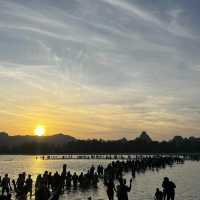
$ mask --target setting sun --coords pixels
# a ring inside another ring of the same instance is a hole
[[[34,134],[38,136],[43,136],[45,133],[45,128],[42,126],[37,126],[34,131]]]

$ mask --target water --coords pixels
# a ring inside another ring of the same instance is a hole
[[[177,187],[176,190],[176,200],[200,200],[199,179],[200,181],[200,162],[186,161],[183,165],[179,164],[171,168],[162,169],[157,172],[155,171],[148,171],[144,174],[138,174],[133,182],[133,188],[129,195],[130,199],[145,200],[152,200],[156,188],[161,186],[163,177],[167,176],[175,182]],[[86,171],[92,164],[96,166],[99,164],[106,165],[112,161],[110,160],[49,160],[36,160],[34,156],[10,156],[12,155],[7,156],[1,155],[0,158],[0,175],[3,176],[5,172],[8,173],[11,178],[16,178],[18,174],[24,171],[33,175],[34,180],[39,173],[43,173],[46,169],[53,172],[57,171],[61,172],[63,163],[66,163],[68,167],[72,172],[75,171],[79,172],[82,171]],[[96,189],[92,188],[86,191],[74,191],[73,189],[61,197],[61,200],[69,199],[74,200],[86,200],[90,195],[94,199],[98,200],[103,199],[107,199],[106,194],[106,189],[100,180],[99,187]],[[131,174],[126,174],[127,179],[131,178]]]

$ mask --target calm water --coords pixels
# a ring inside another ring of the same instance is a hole
[[[161,170],[157,172],[155,171],[148,171],[144,174],[137,175],[133,183],[133,188],[129,195],[130,199],[143,200],[152,200],[155,188],[160,186],[162,182],[162,177],[167,176],[175,182],[177,187],[176,192],[176,200],[200,200],[200,192],[199,188],[200,174],[200,162],[187,161],[182,165],[177,165],[171,168],[170,167]],[[9,156],[0,156],[0,174],[2,177],[5,172],[9,173],[11,178],[16,178],[18,174],[24,171],[33,175],[33,180],[40,173],[44,172],[46,169],[53,172],[62,170],[62,166],[65,162],[71,171],[80,171],[88,169],[92,164],[96,166],[96,165],[101,164],[105,165],[111,162],[110,160],[36,160],[34,156]],[[87,200],[88,196],[92,196],[95,200],[106,199],[106,189],[101,181],[100,181],[98,189],[92,189],[85,191],[71,191],[61,197],[62,200],[66,199],[77,200]],[[132,176],[128,173],[125,177],[129,178]]]

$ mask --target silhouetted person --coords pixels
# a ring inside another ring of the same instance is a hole
[[[175,196],[175,191],[176,185],[171,181],[169,181],[169,187],[168,185],[169,189],[169,195],[167,196],[169,196],[167,200],[174,200]]]
[[[8,174],[5,174],[5,175],[1,182],[2,190],[2,195],[4,195],[5,190],[7,194],[7,197],[10,193],[11,188],[10,181],[10,177],[9,179]]]
[[[65,183],[66,179],[67,171],[67,165],[65,164],[64,163],[63,168],[61,175],[61,189],[64,190]]]
[[[25,190],[24,186],[25,182],[24,175],[23,174],[19,174],[17,180],[16,184],[16,188],[17,196],[22,196],[24,193],[24,188]]]
[[[133,166],[131,172],[132,170],[132,177],[135,178],[135,168]]]
[[[99,183],[98,174],[95,172],[93,176],[91,177],[92,179],[92,183],[94,187],[97,187],[98,181]]]
[[[112,179],[109,180],[109,181],[104,184],[107,186],[107,195],[109,200],[113,200],[114,198],[114,191],[116,191],[114,183]]]
[[[80,175],[79,174],[78,180],[81,188],[82,186],[83,188],[83,183],[84,181],[83,180],[84,176],[82,171]]]
[[[30,198],[32,198],[32,189],[33,181],[30,174],[29,174],[27,179],[26,180],[26,188],[27,192],[26,190],[27,194],[30,193]]]
[[[156,191],[154,198],[156,200],[163,200],[163,192],[158,189],[160,188],[157,188]]]
[[[77,185],[79,177],[77,176],[76,172],[75,172],[72,177],[73,185],[76,190],[77,186]]]
[[[48,188],[47,185],[44,184],[44,182],[41,182],[41,184],[39,188],[38,188],[36,193],[35,194],[35,200],[48,200],[50,196],[50,193]]]
[[[169,191],[169,178],[168,177],[164,177],[162,185],[163,189],[163,200],[165,200],[167,197],[167,200],[169,195],[167,194],[169,194],[168,189]]]
[[[70,171],[69,171],[66,176],[66,187],[69,189],[71,186],[72,175],[71,175]]]
[[[118,185],[117,190],[117,194],[118,200],[128,200],[128,192],[130,192],[132,185],[132,179],[130,179],[130,184],[128,187],[126,184],[126,179],[123,180],[121,177],[119,180],[120,185]]]
[[[163,199],[166,200],[164,199],[170,200],[174,200],[175,196],[175,190],[176,186],[171,180],[170,182],[168,177],[165,177],[162,184],[163,190]]]
[[[48,188],[52,188],[52,173],[50,171],[48,174]]]

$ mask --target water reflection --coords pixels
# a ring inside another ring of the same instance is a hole
[[[200,167],[200,163],[198,162],[186,161],[184,165],[178,165],[172,168],[168,167],[166,169],[162,169],[157,172],[155,171],[148,171],[144,174],[138,174],[136,178],[133,183],[133,189],[130,194],[130,199],[138,199],[152,200],[155,192],[156,187],[160,187],[162,183],[163,177],[168,176],[172,181],[176,183],[177,187],[176,192],[176,200],[181,200],[185,199],[190,200],[199,200],[200,194],[199,185],[200,175],[199,171]],[[100,163],[105,166],[111,161],[109,160],[67,160],[50,161],[36,160],[34,156],[9,156],[0,156],[0,174],[1,176],[5,174],[5,172],[9,173],[11,178],[16,178],[18,174],[24,171],[33,175],[34,181],[37,174],[42,173],[47,170],[54,172],[58,170],[60,172],[64,163],[67,163],[69,169],[73,171],[78,171],[79,173],[81,169],[86,169],[92,165],[92,164],[96,166]],[[86,199],[91,196],[95,199],[107,199],[106,194],[106,189],[101,181],[98,188],[94,190],[92,188],[87,191],[82,191],[80,190],[76,191],[72,190],[68,192],[68,194],[61,197],[61,200],[68,199],[75,200],[82,199],[80,200]],[[125,176],[129,179],[131,176],[131,172]]]

